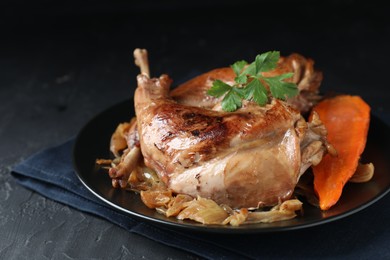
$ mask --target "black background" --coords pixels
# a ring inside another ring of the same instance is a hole
[[[132,51],[137,47],[148,48],[152,75],[169,74],[177,84],[216,67],[226,66],[239,59],[252,60],[256,54],[270,50],[279,50],[284,55],[297,52],[314,59],[316,67],[324,72],[322,93],[337,92],[361,95],[371,106],[374,114],[390,125],[389,55],[390,35],[389,10],[381,3],[374,1],[255,1],[242,0],[238,1],[68,1],[1,1],[0,6],[0,228],[0,259],[47,258],[55,259],[92,257],[116,259],[125,258],[194,258],[194,256],[173,248],[169,248],[142,237],[127,232],[102,220],[48,200],[17,185],[9,175],[10,167],[28,156],[46,147],[58,144],[76,135],[80,129],[92,116],[106,108],[133,95],[138,68],[133,65]],[[272,249],[268,249],[269,256],[289,256]],[[347,254],[343,249],[336,248],[329,256]],[[354,218],[365,217],[364,213],[358,213]],[[374,212],[384,205],[372,206]],[[317,256],[313,253],[305,256]]]

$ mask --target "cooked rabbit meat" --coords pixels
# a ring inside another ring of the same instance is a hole
[[[298,54],[292,54],[290,55],[279,59],[277,68],[272,71],[264,73],[264,76],[270,77],[280,75],[289,72],[293,72],[295,76],[285,81],[289,81],[297,84],[300,94],[297,96],[286,101],[295,108],[304,113],[308,111],[319,98],[318,91],[322,78],[322,73],[314,69],[314,61],[306,58]],[[229,67],[224,68],[218,68],[198,76],[180,85],[171,91],[170,96],[179,103],[194,106],[199,106],[205,108],[211,108],[220,100],[205,93],[211,88],[214,80],[218,79],[232,85],[234,84],[235,72]]]
[[[209,103],[204,92],[210,84],[200,83],[196,97],[206,108],[192,106],[188,99],[177,99],[178,95],[185,98],[186,88],[182,87],[183,92],[172,92],[172,96],[168,95],[172,80],[166,75],[152,79],[142,74],[137,77],[138,84],[134,99],[141,150],[146,165],[156,171],[160,178],[174,192],[214,199],[218,204],[226,204],[234,208],[247,207],[257,207],[261,205],[273,205],[290,198],[302,172],[310,165],[309,156],[321,157],[326,149],[322,141],[322,134],[313,134],[299,112],[280,100],[273,100],[271,104],[261,107],[251,102],[244,102],[243,107],[235,112],[230,113],[208,109],[216,104],[215,100]],[[300,145],[304,144],[304,149],[309,148],[305,155],[305,164],[301,160],[304,152]],[[311,145],[312,139],[316,146]]]

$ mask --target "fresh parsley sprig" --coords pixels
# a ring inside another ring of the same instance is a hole
[[[294,73],[287,73],[271,77],[266,77],[261,74],[264,72],[270,71],[276,68],[280,55],[280,51],[271,51],[257,55],[254,61],[248,65],[247,61],[236,61],[231,67],[236,75],[235,82],[232,86],[218,79],[214,81],[212,86],[207,93],[212,96],[219,98],[218,97],[224,96],[221,104],[224,111],[232,112],[238,109],[242,106],[242,99],[251,100],[262,106],[267,104],[271,95],[275,98],[285,100],[298,94],[298,89],[296,84],[284,81],[284,80],[292,77]],[[268,87],[268,88],[263,84],[265,83]]]

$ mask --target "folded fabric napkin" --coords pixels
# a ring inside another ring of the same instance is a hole
[[[94,196],[79,180],[74,171],[71,157],[74,140],[73,139],[63,144],[43,151],[32,156],[14,167],[12,174],[20,184],[49,198],[85,212],[99,216],[128,230],[170,246],[182,249],[208,259],[270,258],[275,257],[281,258],[326,257],[349,259],[375,257],[390,258],[390,249],[387,244],[390,239],[390,225],[384,224],[390,220],[390,197],[386,196],[370,208],[341,220],[315,227],[292,231],[266,234],[230,235],[225,235],[198,233],[192,233],[163,229],[135,219],[124,213],[117,211]],[[371,212],[376,212],[375,217]]]

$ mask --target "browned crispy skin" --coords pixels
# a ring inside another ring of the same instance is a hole
[[[211,108],[220,100],[207,94],[207,92],[211,87],[214,80],[218,79],[224,82],[228,83],[233,84],[235,75],[233,70],[229,67],[221,68],[215,69],[200,75],[180,85],[171,91],[170,96],[179,103],[192,106],[197,106],[205,108]]]
[[[168,94],[171,81],[165,74],[158,79],[150,79],[146,76],[140,74],[137,78],[139,84],[135,94],[135,105],[141,149],[146,165],[157,171],[161,179],[175,192],[215,199],[219,203],[224,203],[234,207],[256,207],[260,205],[273,205],[290,197],[299,178],[301,162],[300,140],[294,128],[296,122],[301,118],[300,113],[283,102],[275,100],[264,108],[247,101],[238,112],[229,113],[180,104],[170,98]]]

